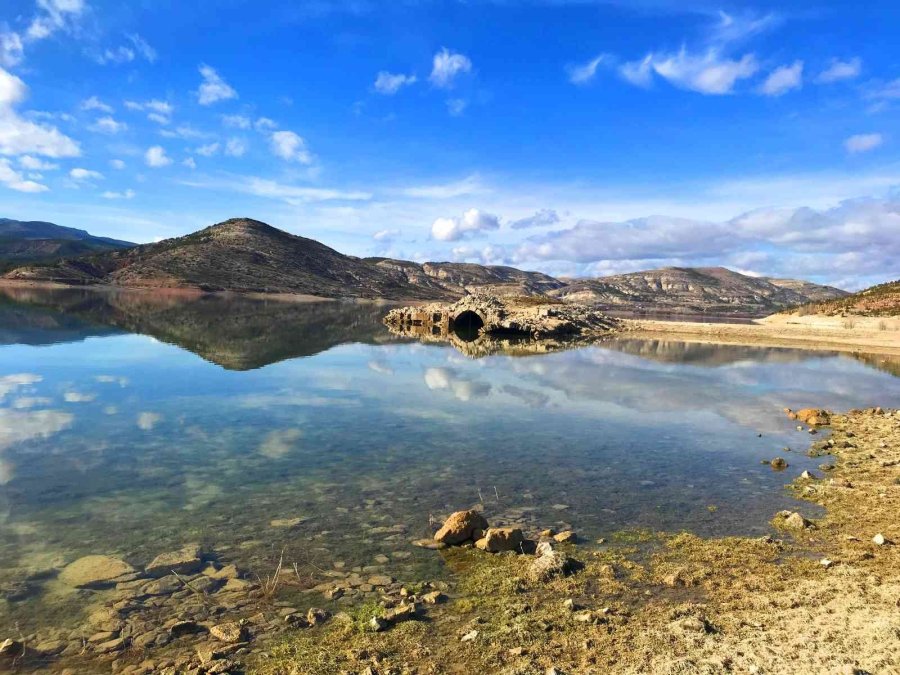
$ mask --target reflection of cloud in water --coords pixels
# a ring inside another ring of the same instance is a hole
[[[527,405],[535,408],[546,407],[549,402],[549,396],[545,393],[524,388],[513,385],[504,385],[503,392],[522,401]]]
[[[41,382],[43,378],[40,375],[28,373],[21,373],[17,374],[12,374],[0,377],[0,400],[4,400],[7,395],[21,387],[32,385]]]
[[[394,370],[382,361],[374,360],[368,362],[368,368],[373,371],[381,374],[390,375],[394,375]]]
[[[17,409],[27,409],[52,403],[52,399],[44,397],[20,397],[12,400],[12,408]]]
[[[284,457],[292,451],[297,441],[302,437],[303,433],[301,429],[297,428],[287,428],[289,429],[277,430],[269,433],[265,438],[258,448],[258,453],[270,459],[278,459]]]
[[[424,375],[426,386],[432,390],[450,390],[457,399],[464,402],[476,398],[483,398],[491,392],[491,385],[480,381],[463,376],[453,369],[440,367],[427,368]]]
[[[241,407],[251,409],[266,409],[279,406],[288,407],[343,407],[360,405],[360,401],[354,398],[317,396],[294,392],[285,392],[280,394],[252,394],[238,398],[237,402]]]
[[[137,418],[137,425],[141,430],[150,431],[162,420],[162,416],[160,414],[152,412],[141,412]]]
[[[129,385],[130,381],[129,378],[122,376],[99,375],[94,378],[97,382],[102,383],[106,383],[117,384],[121,387],[125,387]]]
[[[69,403],[82,403],[91,402],[96,399],[96,394],[88,394],[75,391],[64,392],[64,400]]]
[[[75,418],[73,414],[51,410],[27,411],[18,411],[7,409],[0,409],[0,453],[16,443],[37,438],[47,438],[69,427]],[[14,475],[14,464],[8,459],[0,455],[0,485],[10,482]]]
[[[185,496],[185,502],[183,509],[188,511],[202,509],[221,497],[224,493],[222,487],[216,484],[210,482],[208,478],[188,476],[185,480],[184,484]]]
[[[119,411],[117,406],[113,405],[108,405],[103,408],[103,413],[107,415],[116,415]]]

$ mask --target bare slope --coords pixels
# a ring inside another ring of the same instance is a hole
[[[818,297],[824,295],[832,297],[843,292],[807,282],[789,282],[775,283],[771,280],[747,276],[721,267],[701,268],[666,268],[593,279],[575,280],[564,287],[549,293],[568,301],[596,304],[603,307],[640,311],[727,314],[763,314],[807,302],[812,292]]]
[[[900,316],[900,280],[874,286],[853,294],[842,297],[821,302],[815,302],[804,305],[796,309],[793,313],[803,315],[810,315],[814,314],[830,316],[841,315],[873,316],[878,317]]]

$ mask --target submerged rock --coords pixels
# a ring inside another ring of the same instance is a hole
[[[488,524],[485,518],[475,510],[467,510],[453,513],[434,536],[435,541],[449,545],[458,545],[471,540],[475,538],[475,534],[487,529]]]
[[[784,470],[789,466],[786,460],[780,457],[776,457],[769,462],[772,469],[777,470]]]
[[[149,576],[163,576],[175,573],[184,575],[198,572],[202,569],[201,548],[198,544],[189,544],[176,551],[160,554],[144,569]]]
[[[11,639],[4,639],[0,644],[0,658],[13,658],[22,654],[24,650],[24,644],[18,641]]]
[[[136,571],[131,565],[120,559],[104,555],[87,555],[71,563],[62,570],[59,577],[65,584],[77,588],[97,589],[111,587],[122,577],[132,574]]]

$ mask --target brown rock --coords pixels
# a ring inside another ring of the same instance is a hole
[[[489,527],[486,520],[479,512],[472,510],[454,512],[433,537],[437,541],[449,545],[458,545],[472,539],[475,530],[485,530]]]
[[[215,625],[209,628],[210,635],[216,639],[225,642],[232,643],[241,642],[243,635],[243,629],[239,623],[235,622],[229,622],[221,624]]]
[[[828,425],[830,422],[830,415],[827,411],[820,409],[806,408],[796,412],[796,419],[810,426],[815,426]]]
[[[136,572],[133,567],[120,559],[102,555],[88,555],[71,563],[63,569],[59,576],[60,580],[72,587],[79,588],[99,589],[113,586],[118,578]]]
[[[782,470],[787,469],[788,465],[787,461],[780,457],[776,457],[770,461],[770,465],[772,469],[777,470]]]
[[[520,528],[502,527],[500,528],[488,528],[485,533],[484,537],[475,542],[476,547],[484,551],[494,553],[509,551],[514,551],[521,552],[521,548],[524,541],[524,537]]]
[[[557,543],[574,543],[577,541],[577,537],[576,532],[569,530],[558,533],[552,537]]]
[[[4,639],[0,644],[0,658],[14,658],[22,654],[24,650],[24,646],[21,642],[11,639]]]
[[[198,544],[189,544],[176,551],[160,554],[144,569],[149,576],[163,576],[174,573],[183,575],[197,573],[202,569],[201,548]]]

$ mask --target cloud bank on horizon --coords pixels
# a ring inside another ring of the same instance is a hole
[[[723,265],[755,274],[794,276],[855,288],[898,277],[900,257],[900,178],[895,135],[900,107],[900,7],[883,0],[854,7],[828,2],[817,11],[793,12],[774,2],[671,2],[436,0],[419,3],[268,2],[266,10],[239,0],[213,16],[199,7],[179,6],[177,18],[151,6],[127,7],[109,0],[9,0],[0,11],[0,193],[4,217],[48,220],[117,238],[143,242],[186,233],[229,217],[248,215],[354,254],[504,264],[568,275],[599,275],[670,265]]]

